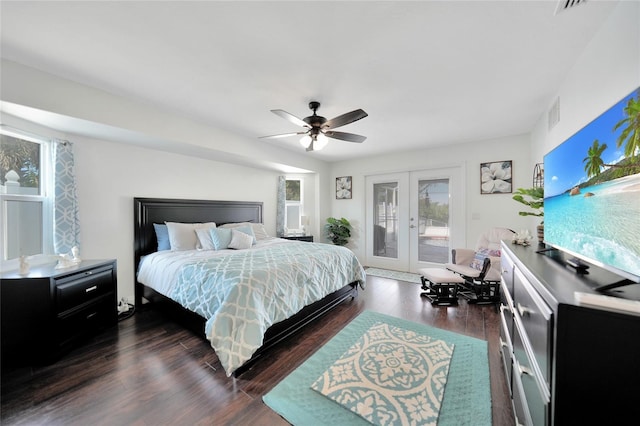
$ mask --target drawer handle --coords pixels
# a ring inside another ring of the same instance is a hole
[[[517,308],[519,313],[521,317],[526,315],[535,313],[535,311],[527,307],[522,305],[519,303],[517,303]]]
[[[94,312],[86,316],[87,321],[88,320],[97,315],[97,312]]]
[[[526,375],[533,376],[533,372],[528,368],[520,365],[518,365],[518,368],[521,376],[524,375]]]
[[[92,291],[97,290],[97,286],[95,285],[86,289],[85,290],[86,293],[88,293]]]

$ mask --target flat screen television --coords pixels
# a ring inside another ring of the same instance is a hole
[[[566,263],[577,268],[588,267],[581,260],[606,269],[620,276],[621,280],[600,290],[608,290],[616,286],[640,282],[640,87],[610,108],[568,139],[544,156],[544,243],[574,257]]]

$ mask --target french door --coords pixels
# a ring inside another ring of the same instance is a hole
[[[368,266],[404,271],[416,272],[418,269],[443,264],[450,260],[451,247],[463,247],[465,236],[462,173],[460,166],[440,169],[366,176],[366,249]]]

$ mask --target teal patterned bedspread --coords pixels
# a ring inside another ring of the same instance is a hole
[[[355,255],[347,248],[325,244],[302,242],[289,242],[257,249],[241,250],[228,255],[190,263],[181,267],[177,282],[171,298],[207,319],[205,331],[208,338],[228,376],[248,360],[262,344],[265,331],[273,324],[283,320],[300,311],[303,307],[320,299],[352,282],[359,282],[363,288],[365,280],[365,272]]]

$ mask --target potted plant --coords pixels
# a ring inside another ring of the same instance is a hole
[[[519,188],[514,192],[513,199],[531,208],[534,211],[520,211],[518,215],[525,216],[534,216],[543,217],[544,215],[543,207],[544,203],[544,191],[543,187],[535,187],[531,188]],[[544,238],[544,220],[537,227],[538,238],[540,243],[542,243]]]
[[[348,240],[351,235],[351,225],[349,221],[345,218],[337,219],[333,217],[329,217],[325,226],[328,238],[336,245],[343,246],[347,244]]]

